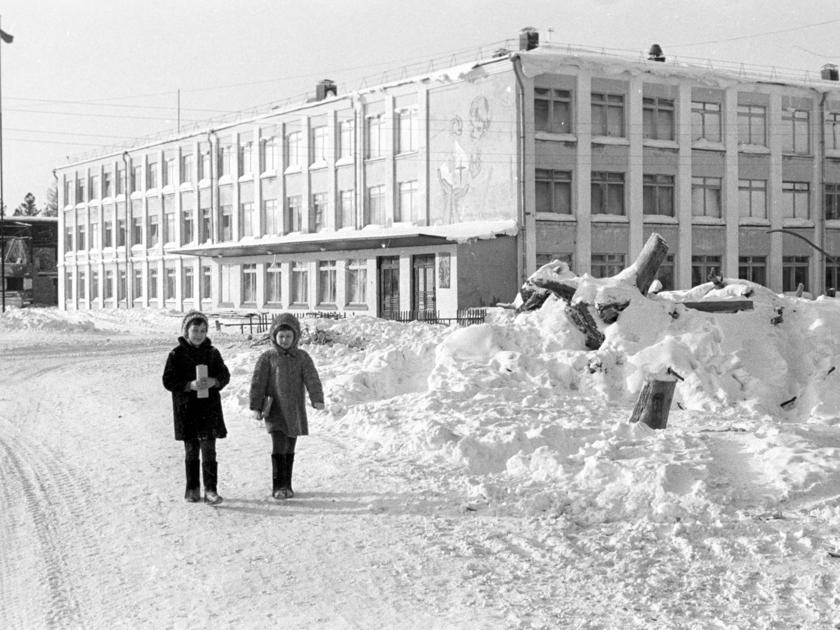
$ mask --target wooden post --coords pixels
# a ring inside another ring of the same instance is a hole
[[[643,295],[647,295],[648,290],[656,276],[661,263],[665,260],[668,250],[667,242],[657,233],[653,233],[649,237],[642,250],[633,264],[636,269],[636,286]]]
[[[196,379],[206,379],[208,376],[208,365],[200,364],[196,366]],[[208,398],[209,394],[209,388],[197,389],[197,398]]]
[[[641,421],[653,429],[665,429],[676,384],[676,380],[653,379],[647,382],[640,393],[629,422],[636,422]]]

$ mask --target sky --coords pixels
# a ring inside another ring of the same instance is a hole
[[[840,63],[840,4],[835,0],[810,0],[806,4],[767,0],[673,0],[664,4],[633,0],[428,0],[410,3],[397,0],[124,0],[69,2],[63,0],[5,0],[0,7],[0,26],[15,39],[0,49],[3,196],[10,211],[18,206],[27,192],[33,192],[40,207],[45,201],[53,169],[86,154],[117,145],[130,146],[137,140],[270,103],[310,97],[319,79],[334,79],[343,93],[399,77],[445,67],[455,54],[459,60],[482,57],[504,44],[517,47],[519,29],[529,26],[539,29],[542,41],[602,48],[631,56],[643,56],[653,42],[659,43],[667,56],[690,62],[758,65],[817,74],[824,63]]]

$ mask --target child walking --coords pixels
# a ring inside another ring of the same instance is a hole
[[[199,471],[203,478],[205,493],[204,502],[213,505],[220,503],[223,498],[217,494],[217,482],[218,472],[215,445],[216,439],[225,438],[227,433],[222,410],[220,392],[230,381],[230,374],[219,351],[214,347],[207,336],[208,318],[198,311],[189,311],[182,320],[182,335],[178,339],[178,345],[169,353],[162,378],[163,386],[172,393],[175,440],[184,441],[185,453],[186,483],[185,499],[190,502],[199,502],[201,497]],[[206,376],[198,375],[206,369]]]
[[[297,347],[300,337],[300,324],[297,318],[289,313],[282,313],[273,320],[269,334],[272,348],[264,352],[257,361],[250,386],[250,407],[256,419],[265,418],[265,426],[272,439],[272,494],[275,499],[293,498],[292,476],[297,436],[308,435],[308,424],[305,401],[305,389],[308,393],[312,406],[319,410],[324,409],[324,398],[320,378],[310,355]],[[262,412],[267,402],[271,402],[267,414]]]

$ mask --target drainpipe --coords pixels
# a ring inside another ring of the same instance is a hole
[[[125,235],[124,239],[125,255],[125,292],[126,308],[129,308],[130,286],[129,262],[130,250],[130,233],[131,223],[130,219],[131,215],[130,201],[129,172],[129,151],[124,151],[122,155],[124,170],[124,188],[125,210]],[[115,258],[117,265],[117,282],[119,282],[118,273],[119,275],[118,260]],[[119,297],[117,294],[117,308],[119,304]]]
[[[217,148],[217,136],[215,130],[211,129],[207,133],[207,139],[209,146],[210,194],[210,223],[211,239],[213,243],[218,242],[219,238],[217,233],[218,225],[216,218],[217,209],[215,201],[216,199],[214,192],[216,177],[215,171],[217,162],[214,158]],[[212,295],[202,296],[202,289],[203,282],[199,281],[198,302],[199,310],[203,298],[212,299]],[[202,274],[201,259],[199,257],[199,273]]]
[[[825,247],[826,221],[825,186],[826,176],[826,152],[825,129],[825,102],[829,92],[823,91],[821,97],[819,105],[820,125],[820,149],[819,153],[820,167],[818,189],[818,193],[820,197],[819,234],[819,245],[824,251]],[[825,294],[828,287],[825,286],[826,275],[825,270],[826,259],[823,254],[822,260],[823,264],[818,267],[822,269],[821,277],[817,286],[823,285],[821,294]]]
[[[525,125],[525,87],[522,79],[521,56],[516,53],[510,56],[518,87],[519,105],[518,109],[519,115],[517,122],[518,128],[518,142],[519,148],[518,171],[519,184],[517,192],[517,220],[520,225],[520,234],[517,240],[517,274],[519,284],[525,279],[525,245],[526,225],[525,208],[526,204],[525,181],[525,160],[526,148]]]

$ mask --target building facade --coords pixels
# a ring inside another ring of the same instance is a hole
[[[837,286],[840,266],[823,251],[840,253],[840,88],[835,73],[813,81],[785,82],[649,59],[631,60],[542,45],[531,31],[517,51],[499,51],[488,59],[343,95],[329,81],[320,82],[312,101],[58,168],[60,213],[59,304],[66,308],[133,306],[174,308],[338,310],[389,317],[397,312],[435,312],[452,317],[457,310],[511,301],[526,275],[550,259],[566,260],[578,274],[611,275],[633,261],[651,232],[660,233],[669,244],[669,257],[659,271],[664,288],[684,288],[704,282],[711,272],[750,279],[778,291],[795,290],[800,283],[814,295]]]

